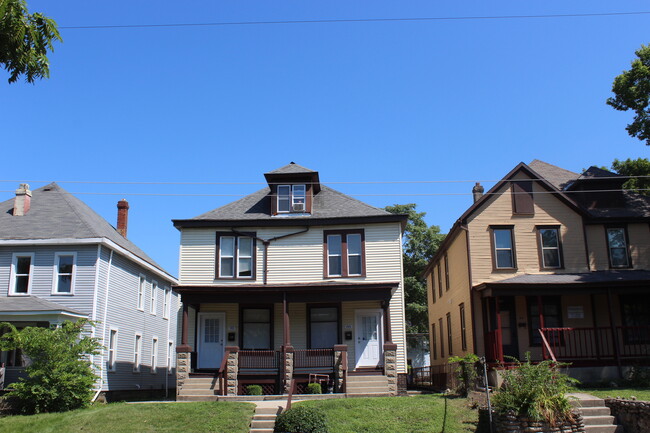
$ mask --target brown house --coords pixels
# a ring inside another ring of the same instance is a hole
[[[626,179],[604,170],[593,167],[579,174],[536,160],[527,165],[522,162],[485,194],[479,184],[474,188],[474,203],[455,223],[442,246],[426,270],[432,366],[446,364],[449,356],[475,353],[495,364],[520,359],[529,351],[533,360],[552,359],[572,363],[571,374],[588,381],[620,376],[627,366],[640,362],[650,354],[650,198],[621,189]]]

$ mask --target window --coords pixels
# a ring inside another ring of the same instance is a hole
[[[135,334],[134,347],[133,372],[140,372],[141,360],[142,338],[143,337],[139,334]]]
[[[364,234],[363,230],[346,230],[342,231],[324,231],[324,238],[326,255],[325,272],[325,277],[338,277],[361,276],[365,275],[364,242]]]
[[[138,292],[137,305],[137,309],[144,311],[144,299],[145,291],[146,279],[144,275],[140,275],[139,277]]]
[[[218,278],[237,278],[250,279],[254,278],[254,263],[255,241],[252,236],[245,236],[217,233],[217,246],[218,250],[217,271]]]
[[[513,269],[516,267],[512,227],[492,227],[493,260],[495,269]]]
[[[116,371],[117,344],[117,333],[118,333],[117,329],[110,329],[109,333],[108,356],[108,364],[107,369],[110,371]]]
[[[541,268],[546,269],[556,269],[562,267],[562,261],[560,243],[560,231],[558,227],[538,227],[538,235],[540,252]]]
[[[331,349],[334,345],[339,344],[339,336],[338,307],[310,307],[309,312],[310,343],[309,348],[314,349],[327,348]]]
[[[242,310],[242,349],[272,349],[272,316],[270,308],[246,308]]]
[[[436,331],[436,327],[435,323],[431,323],[431,342],[432,356],[434,360],[437,360],[437,344]]]
[[[11,278],[10,295],[27,295],[30,293],[32,280],[34,255],[33,253],[26,253],[24,254],[14,254],[13,256],[11,272]]]
[[[534,215],[534,205],[532,185],[532,181],[514,181],[512,184],[513,210],[513,214],[518,215]]]
[[[645,344],[650,343],[650,337],[648,331],[650,328],[650,298],[643,295],[620,295],[621,309],[624,327],[623,330],[623,339],[625,344]]]
[[[167,356],[167,372],[169,375],[172,374],[173,368],[173,363],[174,345],[173,341],[168,341]]]
[[[151,373],[154,374],[157,372],[158,346],[158,339],[155,337],[152,338],[151,359]]]
[[[436,290],[435,273],[435,269],[434,269],[429,276],[430,280],[431,293],[432,303],[435,303],[437,299],[436,298]]]
[[[445,287],[447,292],[450,288],[449,271],[449,266],[448,257],[446,253],[445,252],[444,259],[445,279]]]
[[[282,213],[297,212],[301,213],[306,212],[306,184],[298,184],[296,185],[278,185],[277,190],[277,212]]]
[[[55,265],[54,276],[55,280],[53,286],[53,294],[72,294],[74,286],[74,276],[76,257],[76,253],[55,253]]]
[[[561,300],[560,296],[542,296],[541,301],[544,325],[545,328],[557,328],[562,327],[562,315]],[[538,330],[540,329],[539,310],[539,303],[536,295],[527,297],[529,333],[530,346],[541,346],[542,340]]]
[[[446,314],[447,330],[448,350],[448,352],[449,356],[453,355],[452,337],[451,320],[451,315],[452,314],[448,313]]]
[[[444,338],[443,319],[439,317],[438,324],[439,331],[440,337],[440,357],[444,359]]]
[[[153,281],[151,287],[150,311],[150,314],[155,315],[157,314],[157,301],[158,285],[156,281]]]
[[[440,299],[443,295],[442,275],[441,268],[440,264],[438,264],[437,268],[437,272],[438,292],[439,297]]]
[[[463,351],[467,350],[466,324],[465,313],[465,306],[462,302],[459,306],[460,319],[461,333],[461,347]]]
[[[625,227],[606,227],[608,248],[609,252],[610,266],[613,268],[626,268],[630,267],[630,263],[627,245],[627,235]]]
[[[165,319],[169,319],[170,312],[171,306],[170,307],[171,299],[171,289],[167,287],[164,288],[163,309],[163,318]]]

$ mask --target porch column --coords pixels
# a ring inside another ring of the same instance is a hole
[[[538,313],[539,327],[540,330],[544,328],[545,328],[544,319],[543,308],[542,297],[538,295],[537,298]],[[542,359],[546,359],[547,357],[547,352],[545,344],[542,341]]]
[[[290,319],[288,309],[288,303],[286,299],[286,293],[285,291],[283,301],[283,346],[291,346]]]
[[[613,339],[614,350],[614,354],[616,359],[618,371],[619,378],[623,378],[620,354],[620,350],[618,334],[616,328],[614,320],[613,307],[613,301],[610,289],[608,287],[607,291],[608,309],[610,325],[611,330]]]
[[[181,345],[176,346],[176,389],[177,395],[180,393],[187,379],[188,379],[191,368],[191,348],[188,344],[188,305],[183,302],[182,319],[182,332]]]
[[[498,361],[504,362],[503,350],[502,335],[502,328],[500,312],[500,308],[499,303],[500,299],[498,296],[494,298],[495,307],[496,325],[497,328],[495,337],[496,353]]]
[[[230,396],[234,396],[238,395],[238,358],[239,346],[228,346],[224,348],[228,353],[226,368],[226,395]]]
[[[283,362],[283,394],[289,394],[293,377],[294,365],[294,346],[283,346],[283,353],[284,357]]]
[[[335,392],[345,392],[345,381],[347,373],[348,368],[347,363],[347,354],[348,346],[344,344],[334,345],[334,358]]]
[[[387,378],[388,382],[388,390],[391,395],[397,395],[398,391],[398,387],[397,372],[396,368],[397,366],[397,345],[393,343],[385,343],[383,348],[384,350],[384,364],[385,374]]]
[[[385,343],[392,342],[392,332],[389,311],[389,302],[387,301],[382,301],[382,305],[385,325]]]

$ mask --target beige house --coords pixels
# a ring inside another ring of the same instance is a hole
[[[552,359],[571,363],[573,374],[587,381],[622,375],[625,366],[647,360],[650,352],[650,198],[622,190],[623,179],[610,172],[593,167],[579,175],[535,159],[529,166],[521,162],[485,195],[480,184],[474,187],[474,203],[457,221],[426,270],[432,366],[446,364],[449,356],[473,353],[485,356],[491,363],[508,363],[512,358],[523,359],[529,351],[533,360]]]
[[[179,285],[174,288],[183,302],[182,341],[176,352],[179,364],[178,385],[179,399],[192,399],[200,395],[226,395],[245,394],[249,384],[261,384],[265,394],[302,393],[307,383],[317,381],[333,392],[366,392],[397,393],[398,386],[405,386],[406,365],[401,236],[407,215],[395,215],[356,200],[321,184],[318,173],[293,163],[265,174],[268,187],[227,205],[191,219],[173,220],[181,233]]]

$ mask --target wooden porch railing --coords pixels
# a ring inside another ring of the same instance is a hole
[[[239,368],[242,369],[265,370],[278,370],[282,364],[280,351],[270,350],[239,350]]]
[[[217,380],[219,384],[219,388],[220,394],[224,396],[227,394],[226,389],[227,362],[230,354],[231,353],[229,349],[226,349],[219,369],[217,375]]]
[[[294,368],[299,369],[320,369],[333,371],[335,361],[334,360],[334,349],[309,349],[307,350],[295,350],[294,355]]]
[[[489,362],[495,362],[495,361],[503,363],[504,361],[502,338],[501,330],[497,329],[497,330],[490,331],[485,333],[485,348],[486,360]]]

